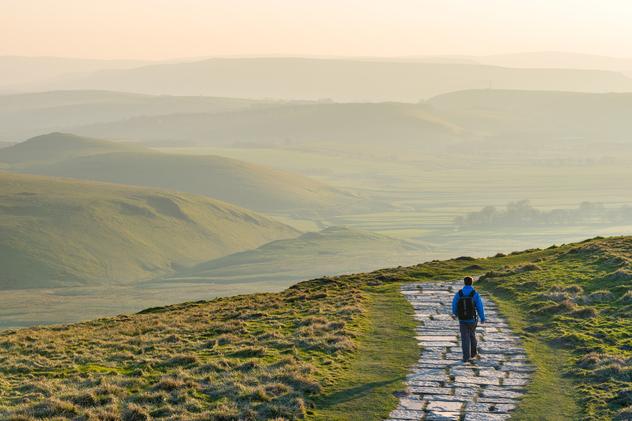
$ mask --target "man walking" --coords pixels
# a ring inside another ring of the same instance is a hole
[[[464,363],[477,356],[476,328],[480,317],[481,324],[485,322],[485,317],[482,299],[472,286],[473,281],[472,277],[468,276],[464,278],[464,287],[455,294],[452,304],[452,310],[453,318],[459,319],[461,341]]]

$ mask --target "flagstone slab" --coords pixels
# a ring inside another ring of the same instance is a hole
[[[426,409],[428,411],[438,411],[455,412],[459,412],[463,406],[463,402],[445,401],[433,401],[429,400]]]
[[[498,414],[488,413],[472,412],[468,412],[465,416],[464,421],[502,421],[510,419],[510,414]]]
[[[433,411],[426,414],[425,420],[432,421],[447,421],[460,420],[460,414],[461,413],[457,412],[434,411]]]

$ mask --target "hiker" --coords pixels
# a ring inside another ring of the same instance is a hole
[[[458,318],[460,327],[460,332],[463,357],[463,362],[468,362],[478,354],[477,350],[476,329],[479,318],[481,323],[485,323],[485,314],[482,299],[472,286],[473,278],[469,276],[464,278],[464,287],[455,294],[452,303],[452,314],[454,319]]]

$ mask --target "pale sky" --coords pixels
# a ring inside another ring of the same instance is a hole
[[[562,51],[632,57],[632,0],[0,0],[0,55],[36,55],[96,58],[158,59],[235,55],[371,56],[447,55],[481,55],[514,52],[543,51]]]

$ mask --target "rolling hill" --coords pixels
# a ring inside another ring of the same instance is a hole
[[[0,262],[2,269],[0,276],[0,289],[6,289],[131,282],[170,272],[177,268],[251,248],[273,240],[294,237],[299,233],[287,226],[246,210],[207,197],[161,191],[144,188],[0,172]]]
[[[118,152],[131,152],[148,151],[145,147],[131,143],[111,142],[102,140],[76,136],[71,134],[59,133],[51,133],[44,135],[38,136],[23,142],[4,148],[0,154],[0,162],[21,167],[27,167],[31,165],[40,165],[69,159],[98,154]]]
[[[212,114],[185,114],[141,117],[74,128],[75,133],[112,139],[135,140],[170,146],[247,146],[309,149],[313,150],[358,151],[392,153],[404,156],[409,152],[459,151],[463,148],[476,148],[490,140],[493,147],[502,150],[502,144],[527,147],[534,142],[545,148],[554,148],[569,141],[574,146],[584,143],[631,143],[630,110],[632,106],[632,93],[585,93],[573,92],[486,89],[460,91],[439,95],[421,104],[391,103],[351,103],[287,104],[281,106]]]
[[[61,89],[100,89],[155,94],[186,95],[205,95],[246,98],[265,98],[314,100],[329,98],[338,101],[399,101],[414,102],[440,94],[456,90],[492,87],[499,89],[526,89],[603,92],[632,90],[632,80],[617,72],[594,70],[556,69],[524,69],[461,63],[438,63],[365,60],[288,58],[220,58],[194,62],[146,65],[132,69],[108,70],[80,75],[59,82],[40,85],[40,90]]]
[[[272,280],[277,281],[295,281],[317,276],[358,272],[385,266],[402,264],[417,260],[420,253],[428,247],[369,232],[342,227],[331,227],[319,232],[306,233],[296,238],[271,242],[256,249],[237,253],[197,265],[165,278],[162,282],[205,283],[224,283]]]
[[[27,138],[46,132],[61,131],[74,126],[129,119],[133,117],[183,113],[209,113],[247,109],[251,107],[274,106],[275,102],[238,99],[208,97],[158,96],[134,94],[130,93],[87,90],[77,90],[75,91],[58,91],[5,95],[0,95],[0,140],[12,141],[16,139]]]
[[[411,145],[420,148],[431,144],[435,145],[455,139],[462,132],[461,128],[433,113],[432,109],[423,104],[383,103],[345,104],[322,103],[318,104],[291,104],[277,107],[211,114],[184,114],[142,117],[119,121],[73,128],[72,133],[105,138],[129,140],[133,139],[165,145],[274,145],[287,147],[309,145],[316,147],[323,145],[389,146],[387,140],[397,142],[400,146]]]
[[[530,383],[520,387],[526,393],[511,417],[515,419],[589,419],[628,420],[631,413],[632,307],[632,237],[615,237],[478,259],[469,257],[302,282],[280,293],[247,295],[154,308],[134,314],[63,326],[29,328],[0,333],[2,399],[1,418],[62,419],[120,417],[139,420],[167,416],[180,419],[342,419],[384,420],[399,400],[394,396],[403,389],[407,371],[420,357],[412,308],[400,292],[402,283],[451,280],[474,274],[484,274],[475,288],[492,296],[514,332],[520,336],[531,364],[537,369]],[[480,363],[477,369],[494,369]]]
[[[134,144],[99,140],[61,133],[54,133],[33,138],[0,151],[0,161],[12,165],[12,169],[36,174],[86,179],[124,184],[140,185],[205,195],[259,211],[292,212],[300,211],[317,213],[343,206],[351,206],[359,201],[357,197],[302,176],[219,156],[170,154],[162,153]]]
[[[440,115],[467,130],[495,137],[503,137],[506,142],[514,138],[522,139],[526,136],[539,141],[560,140],[623,141],[632,142],[631,129],[632,93],[605,93],[601,94],[572,92],[508,90],[489,89],[485,90],[469,90],[450,93],[431,98],[428,103]]]

